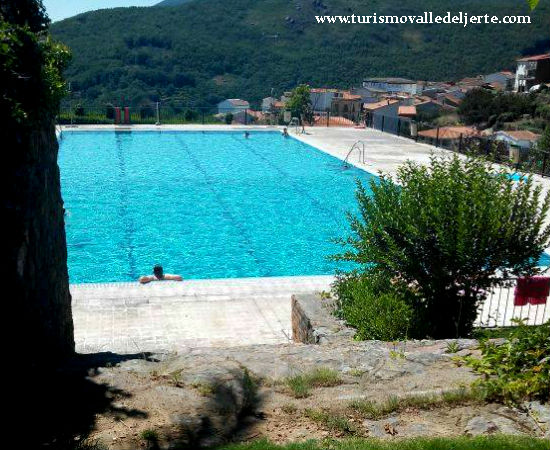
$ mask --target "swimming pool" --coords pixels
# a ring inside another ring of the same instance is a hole
[[[222,278],[333,274],[337,264],[325,257],[341,250],[331,239],[347,236],[350,230],[344,213],[357,210],[354,196],[356,179],[366,183],[375,176],[354,167],[344,169],[341,161],[293,138],[284,139],[278,132],[250,132],[250,139],[245,139],[242,132],[141,131],[137,132],[71,131],[64,133],[60,145],[59,161],[63,196],[65,204],[69,275],[71,283],[133,281],[141,275],[150,273],[154,264],[161,263],[167,272],[177,273],[187,278]]]

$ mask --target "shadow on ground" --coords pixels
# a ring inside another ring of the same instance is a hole
[[[180,365],[175,359],[176,371],[160,372],[171,363],[165,359],[160,361],[145,353],[125,355],[110,353],[98,353],[87,355],[78,355],[59,368],[34,367],[26,370],[17,379],[18,405],[13,416],[20,429],[13,433],[25,448],[39,448],[71,450],[98,449],[112,444],[119,448],[138,448],[144,445],[148,448],[186,448],[209,447],[225,442],[238,430],[242,430],[244,417],[253,416],[259,404],[256,382],[245,368],[231,361],[224,367],[214,365],[198,366]],[[98,438],[101,444],[95,445]],[[171,418],[167,423],[165,417]],[[150,438],[143,437],[148,433]]]
[[[61,367],[51,368],[36,366],[26,370],[18,376],[15,384],[18,388],[19,396],[15,419],[18,425],[25,428],[19,433],[21,442],[27,448],[69,449],[80,447],[78,443],[86,437],[93,428],[97,414],[111,414],[115,417],[147,417],[146,412],[116,407],[113,403],[115,398],[128,397],[129,393],[113,389],[106,385],[96,383],[92,380],[102,369],[133,359],[149,359],[150,355],[141,353],[137,354],[122,355],[106,352],[87,355],[77,355]]]

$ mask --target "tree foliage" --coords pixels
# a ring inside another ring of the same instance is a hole
[[[502,284],[512,276],[538,273],[537,263],[540,255],[550,242],[550,227],[543,225],[550,203],[550,196],[542,196],[541,187],[534,184],[531,178],[521,183],[515,183],[504,170],[497,173],[490,172],[484,160],[473,158],[463,160],[456,155],[449,158],[432,158],[429,168],[408,162],[399,169],[396,177],[382,176],[378,182],[372,182],[368,188],[359,184],[357,194],[360,211],[359,216],[349,216],[353,235],[341,243],[348,249],[336,259],[357,262],[364,271],[382,273],[391,279],[409,286],[422,300],[414,305],[417,320],[427,326],[427,334],[436,338],[464,336],[469,334],[479,305],[491,288]]]
[[[457,80],[463,77],[515,68],[515,59],[522,55],[542,53],[550,47],[548,36],[550,2],[542,2],[531,15],[532,25],[515,24],[504,26],[478,25],[468,27],[435,25],[322,25],[315,23],[315,15],[356,13],[387,15],[420,14],[426,11],[442,14],[456,9],[456,2],[449,0],[422,0],[406,3],[371,0],[365,10],[365,0],[325,0],[302,2],[299,10],[288,0],[203,0],[170,7],[120,8],[91,12],[52,24],[52,34],[72,49],[74,57],[66,73],[73,89],[88,101],[119,103],[122,96],[133,105],[165,98],[190,104],[211,106],[226,98],[243,98],[255,103],[270,95],[271,88],[278,95],[302,83],[317,87],[347,88],[360,85],[364,77],[401,76],[419,80]],[[523,0],[466,0],[460,4],[460,10],[472,14],[490,13],[501,16],[527,13],[529,9]]]
[[[292,117],[297,117],[301,122],[310,123],[313,121],[313,113],[310,94],[310,86],[302,84],[293,89],[290,97],[286,104],[286,108],[290,110],[292,114]]]
[[[25,122],[30,123],[46,114],[55,114],[58,110],[60,100],[65,93],[65,83],[62,76],[62,71],[70,59],[70,54],[67,48],[53,41],[45,31],[48,21],[41,2],[30,1],[4,2],[0,5],[0,91],[0,116],[7,129],[14,123],[21,127]]]
[[[467,124],[484,124],[492,126],[498,123],[515,121],[524,115],[537,116],[543,116],[545,110],[544,105],[548,100],[546,93],[537,94],[533,93],[527,95],[523,94],[505,93],[495,93],[486,89],[478,88],[468,92],[459,107],[458,112],[462,120]]]

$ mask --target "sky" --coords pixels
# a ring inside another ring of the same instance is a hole
[[[125,6],[150,6],[160,2],[160,0],[42,0],[49,17],[52,21],[56,21],[88,11],[93,10]]]

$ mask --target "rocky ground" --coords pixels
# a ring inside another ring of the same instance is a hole
[[[448,341],[421,341],[393,344],[378,342],[338,342],[321,345],[297,344],[225,348],[191,349],[181,354],[144,355],[98,368],[87,377],[89,381],[104,388],[110,404],[95,414],[91,439],[98,439],[113,450],[143,447],[157,438],[161,447],[172,447],[178,443],[184,445],[212,445],[228,439],[248,440],[266,437],[275,442],[353,435],[387,438],[495,433],[524,434],[535,436],[547,436],[550,417],[549,409],[532,403],[532,413],[497,404],[485,404],[463,394],[474,378],[468,369],[458,364],[453,358],[474,352],[476,341],[460,340],[456,353],[448,353]],[[331,374],[332,379],[310,390],[309,395],[298,398],[289,385],[287,378],[311,373],[320,368]],[[387,411],[360,410],[352,405],[392,405]],[[431,398],[431,402],[406,402],[404,398]]]

